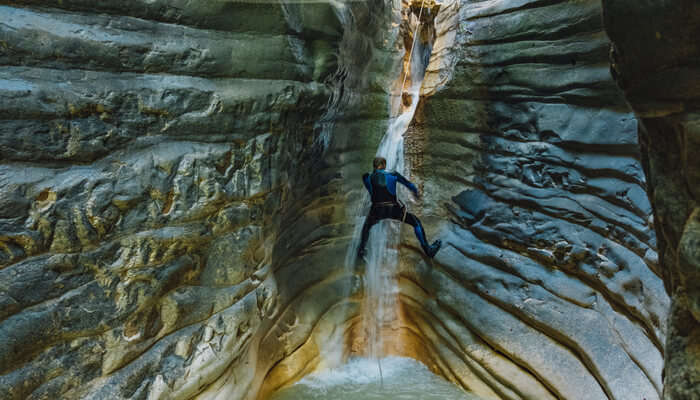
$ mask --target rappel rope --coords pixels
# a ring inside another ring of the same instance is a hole
[[[421,23],[421,18],[424,4],[425,0],[422,0],[420,9],[418,17],[418,23],[416,28],[414,32],[412,45],[409,53],[408,64],[408,69],[404,72],[404,77],[400,91],[401,91],[401,96],[403,95],[403,91],[408,74],[411,68],[411,64],[412,54],[414,49],[417,36],[417,32],[420,27]]]
[[[418,29],[420,28],[421,22],[421,18],[424,4],[425,0],[422,0],[419,12],[418,18],[418,22],[413,34],[413,40],[411,48],[409,54],[408,63],[408,67],[404,73],[404,76],[400,91],[400,96],[403,96],[403,92],[406,80],[409,73],[411,69],[411,61],[416,42]],[[381,358],[377,356],[377,361],[380,377],[380,386],[383,390],[383,374],[381,364]],[[406,222],[405,221],[407,210],[407,206],[399,200],[399,202],[403,207],[403,213],[402,222]]]
[[[381,360],[379,357],[377,358],[380,375],[380,386],[383,390],[384,385],[383,384],[383,375],[381,365]]]
[[[400,206],[402,207],[403,211],[402,219],[402,223],[404,223],[406,218],[407,212],[407,208],[406,204],[401,201],[401,200],[397,198],[397,200]]]
[[[412,65],[411,61],[412,59],[412,55],[414,50],[417,37],[417,33],[421,25],[421,18],[425,0],[422,0],[419,12],[417,24],[413,34],[413,39],[411,48],[409,53],[408,62],[408,68],[405,70],[402,85],[400,91],[400,96],[403,96],[403,92],[405,84],[408,74],[411,70]],[[404,222],[407,214],[407,206],[399,200],[399,202],[403,208],[402,222]]]

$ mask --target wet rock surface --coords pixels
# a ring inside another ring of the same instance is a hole
[[[456,16],[459,24],[444,22],[436,28],[444,42],[436,42],[418,113],[408,133],[407,159],[424,195],[413,203],[430,232],[443,239],[443,249],[432,262],[423,258],[408,231],[405,236],[400,280],[405,336],[433,350],[427,364],[483,398],[652,399],[661,398],[663,355],[669,301],[658,264],[652,214],[637,142],[638,123],[610,75],[607,63],[609,40],[603,31],[601,3],[594,1],[473,1],[462,2]]]
[[[346,267],[347,250],[365,194],[359,178],[368,168],[389,121],[389,105],[404,52],[397,11],[380,2],[285,4],[156,0],[102,1],[0,0],[0,338],[0,398],[14,399],[65,398],[120,399],[265,398],[270,392],[342,357],[360,313],[362,270]],[[430,239],[442,238],[444,247],[433,262],[424,259],[411,230],[403,230],[399,281],[400,321],[393,327],[394,353],[416,357],[439,373],[485,399],[659,399],[669,300],[661,278],[670,273],[658,267],[656,236],[637,139],[638,124],[608,72],[609,41],[602,27],[599,1],[466,1],[444,2],[431,20],[436,34],[418,112],[406,138],[406,160],[423,196],[408,203],[425,224]],[[661,224],[675,227],[679,245],[688,271],[694,264],[694,226],[670,211]],[[673,313],[670,331],[685,329],[685,316],[695,309],[683,306]],[[691,211],[685,197],[667,195],[667,201]],[[679,349],[692,343],[692,324],[680,341]],[[668,162],[693,162],[687,155]]]
[[[700,166],[697,158],[700,121],[698,103],[700,96],[698,68],[699,45],[696,39],[700,31],[700,7],[696,2],[682,1],[671,4],[652,2],[640,4],[624,1],[605,1],[605,27],[614,44],[610,52],[611,71],[640,120],[640,139],[644,164],[649,180],[649,196],[652,200],[657,218],[656,229],[658,234],[661,265],[665,284],[672,297],[672,304],[666,346],[664,377],[664,399],[700,399],[700,360],[697,349],[700,332],[700,289],[698,282],[700,233],[698,221],[698,173]],[[633,33],[626,29],[635,25]]]
[[[269,370],[302,346],[305,361],[299,368],[316,366],[320,345],[338,325],[340,333],[353,302],[347,302],[353,278],[343,271],[344,244],[334,240],[348,230],[340,172],[372,156],[374,127],[386,121],[386,95],[381,86],[383,71],[395,56],[384,5],[355,4],[340,8],[329,3],[294,5],[217,2],[133,1],[129,2],[15,1],[0,4],[0,301],[0,399],[66,398],[117,399],[255,398]],[[275,388],[300,372],[293,368],[288,371],[277,370],[265,385]],[[330,136],[350,137],[354,131],[371,133],[329,143]]]

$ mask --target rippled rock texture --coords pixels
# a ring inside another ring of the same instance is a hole
[[[0,0],[0,397],[4,399],[75,398],[112,399],[264,398],[273,390],[346,355],[360,320],[362,268],[352,269],[345,257],[365,194],[360,181],[389,122],[389,101],[398,85],[407,32],[394,2],[319,2],[298,4],[147,0],[104,1]],[[609,41],[603,31],[599,1],[446,0],[432,20],[436,36],[417,115],[407,134],[406,161],[424,196],[408,204],[424,222],[430,238],[442,238],[445,245],[434,261],[424,259],[411,231],[403,230],[399,283],[400,317],[387,331],[389,352],[412,356],[485,399],[659,399],[668,300],[657,264],[656,241],[637,143],[638,125],[607,70]]]
[[[700,4],[694,1],[656,2],[609,1],[603,1],[605,12],[605,27],[614,44],[610,54],[613,74],[640,120],[640,132],[644,162],[649,181],[649,195],[655,207],[662,271],[667,288],[673,298],[666,346],[665,383],[665,399],[700,399],[700,277],[700,208],[698,204],[700,179],[700,109],[698,101],[700,97],[700,44],[697,39],[700,34]]]
[[[456,16],[442,15],[444,22],[436,21],[438,37],[423,90],[423,102],[408,134],[407,159],[424,195],[411,205],[426,222],[428,233],[437,232],[446,244],[433,262],[425,261],[409,231],[404,236],[400,279],[402,327],[396,334],[429,350],[417,355],[446,376],[486,399],[657,399],[661,397],[663,355],[668,299],[658,265],[653,220],[637,143],[638,124],[611,77],[608,62],[609,39],[603,31],[600,1],[462,1]],[[457,17],[459,24],[445,21]]]
[[[353,275],[343,272],[345,243],[336,241],[348,231],[340,175],[344,168],[370,161],[376,144],[359,133],[380,131],[388,113],[383,71],[392,69],[397,31],[389,25],[392,11],[381,3],[337,3],[291,4],[227,1],[0,1],[0,294],[0,399],[76,398],[117,399],[254,398],[269,370],[282,360],[292,360],[275,369],[266,385],[272,388],[318,365],[322,348],[341,348]],[[301,347],[300,357],[287,357]],[[341,337],[338,345],[323,344]]]

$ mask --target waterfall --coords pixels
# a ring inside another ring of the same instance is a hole
[[[383,220],[372,228],[367,246],[367,261],[364,279],[364,301],[362,315],[362,320],[367,342],[367,356],[378,359],[384,355],[384,342],[382,332],[385,328],[390,328],[398,322],[397,307],[398,284],[397,279],[399,235],[402,223],[391,220]],[[405,176],[409,176],[404,160],[404,136],[413,118],[419,102],[420,90],[432,47],[432,40],[426,43],[414,39],[421,35],[419,19],[414,15],[410,15],[412,26],[416,26],[412,49],[408,49],[410,60],[408,71],[401,74],[400,81],[405,85],[398,96],[393,96],[391,107],[393,117],[377,149],[376,155],[387,159],[387,170],[394,170]],[[357,218],[352,244],[346,262],[353,263],[355,259],[354,254],[359,244],[361,230],[364,219],[363,215]],[[405,198],[408,192],[405,188],[398,188],[398,196]],[[408,97],[410,104],[405,104]]]

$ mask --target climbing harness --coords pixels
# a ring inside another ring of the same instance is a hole
[[[405,222],[406,217],[407,213],[407,208],[406,204],[401,201],[401,200],[397,198],[398,205],[402,208],[403,212],[403,216],[402,217],[401,222]],[[376,206],[385,207],[394,206],[397,204],[391,201],[387,201],[389,202],[381,202],[373,203],[372,206]]]

